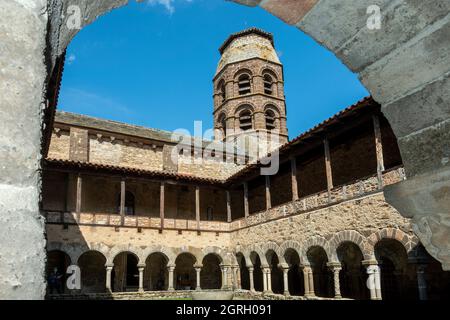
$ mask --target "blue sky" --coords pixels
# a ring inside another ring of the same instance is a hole
[[[220,55],[217,49],[230,34],[253,26],[274,33],[276,48],[285,67],[285,75],[289,133],[292,138],[367,95],[367,91],[353,74],[332,54],[297,29],[287,25],[260,8],[249,8],[221,0],[148,0],[144,3],[134,3],[113,11],[82,30],[69,45],[58,109],[139,125],[167,130],[186,129],[193,133],[194,121],[203,121],[204,130],[212,128],[212,81]]]

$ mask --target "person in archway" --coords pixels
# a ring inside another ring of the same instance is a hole
[[[58,268],[55,267],[53,270],[52,274],[51,272],[48,278],[48,282],[50,290],[50,294],[53,294],[56,288],[56,292],[59,294],[63,293],[62,292],[62,278],[63,276],[60,272],[59,274]]]

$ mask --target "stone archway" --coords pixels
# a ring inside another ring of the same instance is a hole
[[[81,271],[81,292],[86,293],[104,293],[106,289],[106,270],[105,268],[106,260],[105,256],[101,253],[97,251],[87,251],[80,256],[78,260],[78,265]]]
[[[414,230],[428,251],[443,264],[444,271],[450,269],[450,244],[447,237],[450,227],[448,216],[450,211],[450,163],[449,159],[450,119],[448,88],[450,84],[450,3],[446,0],[436,0],[432,2],[400,0],[393,3],[385,0],[348,2],[336,5],[334,1],[323,0],[303,1],[277,0],[234,0],[239,3],[253,6],[260,5],[288,23],[299,28],[332,51],[353,71],[358,73],[362,82],[382,106],[384,112],[397,136],[408,180],[385,188],[386,199],[405,216],[412,218]],[[2,164],[7,168],[1,183],[2,191],[0,201],[8,211],[4,215],[16,217],[14,221],[4,220],[7,230],[18,223],[27,233],[14,239],[2,238],[4,256],[33,256],[28,264],[8,263],[0,265],[1,271],[12,278],[19,277],[23,286],[17,290],[7,284],[0,287],[3,298],[42,298],[45,293],[45,281],[36,282],[34,274],[45,274],[45,241],[43,224],[39,220],[39,173],[43,122],[48,129],[52,123],[51,85],[58,77],[57,60],[61,58],[68,44],[79,29],[112,9],[128,4],[128,0],[88,1],[37,0],[25,5],[23,1],[13,0],[0,3],[0,12],[5,15],[0,21],[4,51],[2,65],[6,66],[0,77],[0,82],[10,88],[2,100],[2,110],[12,110],[1,114],[4,125],[1,130],[2,142]],[[381,28],[377,31],[377,7],[373,7],[374,2],[379,6],[381,17]],[[81,25],[71,23],[78,12]],[[27,128],[27,134],[23,134],[22,128]],[[34,241],[28,241],[33,234]],[[43,119],[41,110],[45,110]]]
[[[64,293],[67,291],[66,284],[67,276],[66,271],[68,267],[71,263],[71,259],[67,253],[59,250],[52,250],[48,252],[47,264],[46,269],[46,278],[48,283],[49,289],[50,294],[60,293]],[[50,275],[57,273],[58,277],[55,278]]]

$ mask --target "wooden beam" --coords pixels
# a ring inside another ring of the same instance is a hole
[[[372,116],[374,128],[375,142],[376,149],[377,165],[377,173],[379,188],[381,189],[383,186],[383,179],[382,175],[384,170],[385,170],[384,163],[383,151],[382,140],[379,117],[378,115],[374,115]]]
[[[79,222],[80,218],[81,209],[82,199],[82,178],[81,174],[78,174],[77,177],[76,199],[76,207],[77,219]]]
[[[126,189],[126,182],[124,178],[122,178],[121,180],[121,184],[120,203],[120,208],[121,224],[123,227],[125,220],[125,207]]]
[[[265,187],[266,205],[266,210],[268,210],[272,208],[271,199],[270,182],[270,176],[266,175],[265,178]]]
[[[232,218],[231,203],[231,195],[229,190],[226,190],[226,194],[227,208],[227,222],[232,222]]]
[[[292,200],[295,201],[299,199],[298,191],[297,172],[297,164],[295,156],[294,158],[291,158],[291,175],[292,193]]]
[[[160,229],[162,230],[164,229],[165,211],[165,184],[166,183],[162,182],[160,184],[160,220],[161,218],[160,225],[161,226]]]
[[[329,145],[329,141],[326,137],[323,141],[324,144],[325,158],[326,173],[327,183],[328,196],[330,203],[331,201],[331,191],[333,188],[332,168],[331,163],[330,149]]]
[[[198,186],[196,186],[195,190],[195,194],[196,210],[196,214],[197,230],[200,231],[200,187]]]
[[[70,174],[71,173],[65,173],[64,178],[65,186],[64,195],[65,193],[64,206],[64,211],[67,212],[69,211],[68,205],[69,193]]]
[[[244,191],[244,209],[245,217],[246,219],[249,215],[249,209],[248,192],[248,183],[246,182],[243,183]]]

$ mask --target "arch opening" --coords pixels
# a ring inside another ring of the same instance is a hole
[[[209,254],[204,257],[202,264],[203,266],[200,273],[200,279],[201,289],[220,289],[222,286],[222,280],[221,259],[217,255],[213,254]]]
[[[322,297],[332,297],[334,296],[333,292],[331,272],[329,270],[328,265],[327,267],[328,259],[327,254],[323,248],[319,246],[312,246],[307,252],[307,258],[311,266],[313,273],[314,290],[316,295]]]
[[[138,291],[139,287],[139,278],[138,261],[138,257],[134,254],[130,252],[122,252],[115,257],[113,261],[114,266],[111,277],[112,281],[112,291],[117,292],[131,292]]]
[[[97,251],[89,251],[82,254],[78,260],[78,265],[81,270],[81,292],[86,293],[102,293],[106,291],[106,273],[105,268],[106,260],[105,256],[101,253]]]
[[[271,285],[273,293],[279,294],[283,294],[284,290],[283,275],[283,273],[280,267],[280,262],[278,256],[276,252],[272,250],[269,250],[266,254],[267,261],[268,261],[271,274]]]
[[[284,257],[289,266],[288,277],[288,289],[290,294],[296,296],[302,296],[305,294],[304,281],[303,273],[300,266],[301,264],[299,255],[296,250],[288,248],[285,253]]]
[[[241,253],[237,253],[236,258],[239,266],[240,274],[240,284],[242,289],[246,290],[250,290],[250,277],[249,270],[247,266],[246,260],[243,254]]]
[[[196,287],[196,271],[194,267],[196,262],[196,258],[192,254],[188,253],[182,253],[176,258],[175,263],[176,267],[174,272],[176,284],[175,282],[175,288],[178,290],[194,290]]]
[[[264,288],[263,283],[263,274],[262,269],[261,260],[259,256],[256,252],[252,252],[250,256],[251,261],[253,265],[253,273],[254,287],[255,291],[262,292],[263,292]]]
[[[156,252],[149,255],[146,260],[145,264],[144,277],[144,286],[147,290],[152,291],[162,291],[168,289],[169,281],[169,275],[167,266],[168,264],[168,258],[163,254],[159,252]]]
[[[48,286],[48,294],[60,294],[65,293],[68,291],[65,284],[67,279],[66,270],[71,265],[71,260],[68,254],[62,251],[58,250],[52,250],[47,253],[47,262],[46,271]]]
[[[367,280],[367,276],[365,268],[362,264],[363,259],[363,254],[358,246],[351,242],[346,241],[346,242],[341,243],[337,249],[338,258],[341,263],[342,269],[340,272],[340,279],[341,293],[342,297],[361,300],[369,298],[369,292],[366,285]]]

